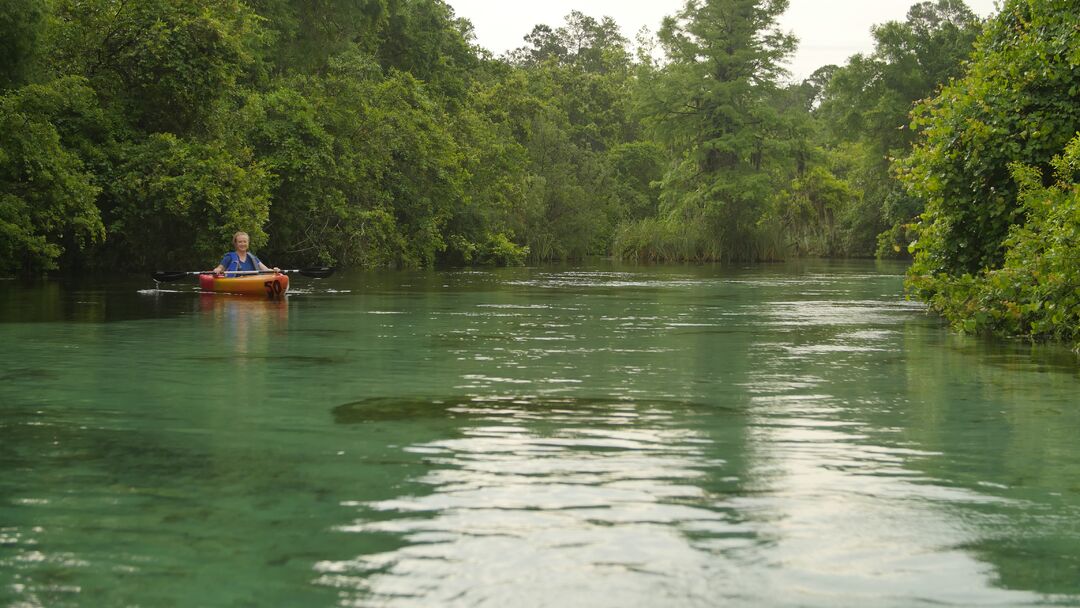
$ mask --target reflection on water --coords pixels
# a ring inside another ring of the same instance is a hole
[[[415,405],[411,410],[438,411],[461,422],[457,436],[408,446],[407,451],[423,455],[431,469],[420,480],[431,492],[370,502],[343,500],[342,506],[355,511],[355,519],[334,528],[345,535],[402,537],[403,546],[395,551],[317,562],[318,583],[350,592],[348,602],[381,604],[419,600],[436,605],[457,604],[515,603],[531,597],[536,604],[626,605],[665,595],[688,602],[708,602],[710,586],[699,578],[716,573],[713,552],[745,550],[754,544],[754,530],[742,524],[733,509],[725,508],[718,491],[732,492],[738,485],[738,472],[706,453],[710,438],[685,426],[686,418],[705,418],[712,414],[703,404],[507,397],[503,399],[467,399]],[[358,423],[380,419],[391,403],[380,401],[344,405],[334,410],[337,421]],[[742,423],[736,415],[725,434],[736,435]]]
[[[267,350],[270,341],[274,334],[286,330],[288,326],[288,297],[270,299],[211,293],[200,293],[198,297],[200,312],[208,324],[213,324],[223,328],[224,339],[232,344],[232,352],[230,356],[235,355],[237,363],[241,365]],[[296,362],[297,358],[293,357],[285,360]]]
[[[1035,605],[1080,603],[1080,500],[1076,358],[1065,350],[955,336],[900,296],[901,268],[859,263],[733,267],[557,268],[344,276],[279,302],[188,293],[142,294],[131,300],[104,290],[107,311],[96,320],[70,312],[87,295],[56,288],[26,293],[29,302],[57,302],[51,315],[30,311],[9,295],[0,326],[0,596],[1,605],[679,606],[750,605],[804,606]]]

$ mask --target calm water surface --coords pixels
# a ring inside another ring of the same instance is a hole
[[[0,282],[0,606],[897,606],[1080,605],[1080,362],[1066,349],[955,336],[901,296],[903,267],[870,263],[806,263],[742,268],[707,266],[625,267],[609,265],[418,273],[345,273],[321,282],[295,277],[296,292],[280,303],[198,294],[186,282],[155,285],[148,279],[77,284]]]

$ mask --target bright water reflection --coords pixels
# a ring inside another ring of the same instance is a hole
[[[538,269],[347,276],[305,287],[281,304],[116,286],[102,293],[50,286],[10,291],[0,306],[3,375],[0,402],[0,603],[18,605],[664,606],[763,605],[794,606],[1031,605],[1080,603],[1080,502],[1076,358],[1063,350],[956,337],[900,297],[900,267],[815,263],[738,269],[683,267]]]
[[[663,404],[647,406],[631,403],[517,399],[501,401],[469,400],[452,404],[447,413],[468,420],[456,436],[404,448],[424,456],[433,469],[420,479],[432,492],[380,501],[344,503],[356,509],[356,519],[338,529],[344,533],[403,535],[409,544],[396,551],[316,564],[321,583],[355,591],[358,598],[375,598],[380,602],[406,598],[438,605],[455,602],[467,604],[530,602],[540,603],[625,604],[663,597],[707,600],[697,579],[712,568],[705,535],[716,529],[732,549],[752,542],[733,514],[716,508],[701,483],[724,469],[726,462],[710,460],[703,447],[707,439],[680,424]]]

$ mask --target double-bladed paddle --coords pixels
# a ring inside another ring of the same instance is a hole
[[[153,280],[160,282],[168,282],[177,280],[187,276],[209,274],[212,272],[208,271],[157,271],[151,274]],[[313,278],[327,278],[335,271],[335,267],[310,267],[310,268],[282,270],[279,273],[296,273]],[[227,275],[275,274],[274,270],[260,271],[228,271]]]

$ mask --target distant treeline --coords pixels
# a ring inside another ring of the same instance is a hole
[[[985,24],[959,0],[939,0],[913,5],[905,20],[874,27],[875,50],[791,84],[781,68],[798,42],[775,26],[787,0],[693,0],[633,46],[612,20],[572,12],[560,26],[537,25],[520,48],[498,59],[475,45],[470,25],[440,0],[0,0],[0,273],[88,269],[209,268],[237,230],[247,230],[259,255],[277,265],[322,263],[361,266],[516,264],[600,254],[645,261],[769,260],[792,256],[915,256],[911,287],[965,328],[1063,336],[1062,327],[1079,327],[1076,184],[1080,144],[1068,144],[1080,126],[1080,0],[1010,0]]]

